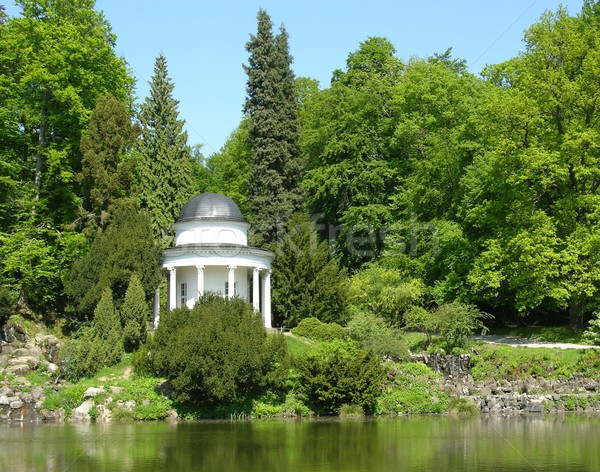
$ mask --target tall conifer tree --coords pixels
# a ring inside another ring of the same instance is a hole
[[[174,85],[168,75],[166,58],[161,54],[156,61],[151,84],[150,95],[141,106],[140,117],[142,131],[138,149],[141,155],[141,193],[140,197],[142,208],[149,210],[154,235],[164,247],[170,243],[170,226],[175,222],[180,210],[193,194],[193,186],[191,162],[191,150],[187,143],[187,132],[183,131],[184,120],[179,120],[178,103],[172,96]]]
[[[274,35],[272,31],[272,22],[267,12],[261,9],[258,13],[258,27],[256,35],[252,35],[246,47],[250,55],[248,65],[244,67],[248,76],[247,85],[247,95],[244,110],[249,120],[248,129],[251,148],[248,204],[251,211],[250,220],[254,228],[253,243],[258,244],[271,243],[275,241],[278,231],[283,230],[291,214],[300,209],[301,201],[299,183],[302,166],[300,159],[299,138],[300,128],[299,113],[294,74],[291,68],[292,58],[289,53],[288,35],[284,27],[280,28],[279,34]]]

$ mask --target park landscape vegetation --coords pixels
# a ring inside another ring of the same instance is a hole
[[[549,11],[525,32],[523,52],[502,64],[488,65],[477,77],[448,49],[427,58],[399,59],[387,38],[369,37],[348,54],[345,70],[334,70],[330,85],[294,75],[286,28],[275,31],[266,10],[257,12],[257,32],[249,38],[244,118],[220,151],[208,157],[188,145],[165,56],[157,57],[149,95],[138,108],[134,100],[134,81],[124,59],[117,56],[111,26],[92,0],[20,0],[22,15],[9,18],[0,10],[0,321],[13,330],[50,329],[63,338],[60,378],[72,383],[54,393],[55,373],[37,372],[34,381],[47,386],[46,408],[78,406],[86,386],[108,383],[137,404],[133,410],[115,407],[115,417],[141,419],[164,418],[172,407],[187,417],[335,414],[438,413],[467,407],[451,399],[438,374],[422,363],[412,361],[409,352],[472,353],[475,377],[579,374],[597,378],[600,368],[598,352],[524,354],[519,348],[473,347],[472,335],[491,326],[536,325],[538,337],[563,332],[600,344],[600,86],[600,2],[585,0],[581,12]],[[158,329],[147,337],[146,328],[156,287],[161,283],[161,250],[173,242],[170,228],[186,200],[202,192],[224,193],[234,199],[253,226],[250,241],[273,250],[273,317],[291,336],[265,333],[259,318],[245,302],[207,295],[192,308],[163,313]],[[105,370],[131,366],[135,377],[123,380]],[[3,372],[5,382],[15,382],[13,375]]]

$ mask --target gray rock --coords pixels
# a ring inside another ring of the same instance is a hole
[[[86,400],[76,408],[72,410],[72,421],[76,423],[81,423],[90,422],[91,419],[89,414],[94,406],[94,400]]]
[[[34,399],[33,400],[33,395],[30,393],[25,393],[21,395],[21,401],[27,404],[33,403]]]
[[[17,375],[27,375],[31,370],[30,366],[26,364],[19,364],[15,365],[11,365],[6,368],[6,372],[10,374]]]
[[[23,407],[23,401],[19,399],[16,399],[10,402],[10,408],[13,409],[19,409]]]
[[[0,405],[9,405],[10,403],[9,397],[6,395],[0,395]]]
[[[84,392],[83,397],[84,399],[93,398],[97,396],[105,393],[105,389],[102,387],[96,388],[98,387],[90,387]]]

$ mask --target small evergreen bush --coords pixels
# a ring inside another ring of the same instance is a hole
[[[345,329],[336,323],[324,323],[316,318],[312,317],[301,320],[299,324],[290,331],[295,335],[305,337],[312,340],[323,341],[332,341],[338,339],[346,339]]]

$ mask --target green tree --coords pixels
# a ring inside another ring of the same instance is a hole
[[[126,352],[132,352],[141,346],[146,340],[147,333],[148,305],[143,287],[135,271],[131,276],[123,304],[120,310],[120,320],[123,328],[124,346]]]
[[[277,244],[272,268],[274,281],[273,300],[276,315],[286,328],[292,328],[305,318],[313,317],[325,322],[334,322],[343,323],[346,319],[346,294],[347,284],[345,271],[339,269],[336,262],[330,258],[328,244],[324,241],[320,241],[313,224],[304,214],[296,214],[291,218],[286,232]]]
[[[192,310],[184,309],[174,310],[162,317],[152,344],[152,357],[157,374],[167,377],[173,390],[173,398],[179,402],[200,405],[219,405],[251,399],[271,388],[280,386],[287,373],[281,336],[267,337],[260,315],[254,312],[251,306],[240,299],[227,300],[215,294],[207,294],[198,301]]]
[[[361,44],[359,50],[348,55],[346,72],[336,71],[331,87],[308,98],[303,106],[302,149],[308,155],[307,171],[303,184],[308,209],[311,213],[322,217],[320,221],[336,239],[335,250],[337,256],[345,267],[356,268],[366,261],[377,257],[382,249],[382,229],[391,224],[390,198],[399,183],[399,169],[398,154],[394,152],[392,137],[394,128],[393,111],[393,91],[403,66],[394,55],[395,49],[386,38],[370,38]]]
[[[572,325],[582,327],[585,317],[597,310],[598,277],[594,269],[595,229],[598,225],[600,179],[597,148],[599,133],[596,104],[600,93],[593,78],[600,72],[600,46],[598,25],[590,15],[589,4],[580,16],[572,16],[563,8],[545,14],[525,34],[526,51],[517,58],[486,69],[485,75],[496,88],[489,93],[489,112],[481,115],[488,137],[488,150],[475,159],[463,179],[465,190],[461,211],[467,231],[475,240],[480,252],[468,277],[475,298],[495,306],[500,305],[520,315],[548,316],[554,314],[569,319]]]
[[[249,220],[254,229],[253,242],[258,245],[275,242],[278,231],[282,231],[293,213],[301,209],[302,201],[299,185],[303,168],[299,145],[300,121],[298,101],[294,75],[291,69],[292,58],[289,53],[288,34],[282,26],[277,35],[273,35],[271,19],[265,10],[260,9],[257,16],[258,22],[257,32],[246,45],[249,56],[248,64],[244,68],[248,76],[244,109],[248,122],[248,137],[251,148],[248,190],[248,205],[251,211]]]
[[[482,312],[473,305],[456,302],[442,304],[431,310],[427,310],[421,307],[412,307],[405,313],[404,326],[407,329],[413,329],[423,332],[427,337],[427,345],[431,344],[432,334],[438,334],[443,338],[448,348],[459,346],[464,346],[468,338],[478,331],[485,333],[487,329],[483,322],[484,319],[492,317],[491,315]]]
[[[89,251],[76,260],[65,280],[65,293],[68,297],[73,311],[78,319],[91,319],[93,310],[105,289],[110,288],[119,307],[123,303],[132,273],[136,273],[140,279],[146,297],[153,295],[160,281],[160,272],[161,250],[152,237],[152,231],[148,215],[139,209],[135,203],[130,201],[123,201],[114,209],[107,229],[96,237]]]
[[[139,131],[131,122],[131,117],[125,105],[110,93],[100,98],[91,116],[88,129],[81,140],[82,160],[82,171],[76,176],[76,180],[82,184],[84,189],[84,208],[88,213],[86,217],[92,230],[99,228],[104,229],[108,219],[109,207],[118,199],[128,197],[132,193],[135,182],[134,170],[135,166],[135,160],[131,153],[131,149]]]
[[[165,248],[171,241],[171,226],[176,220],[182,207],[193,196],[194,190],[192,178],[191,151],[187,143],[187,133],[183,129],[184,121],[179,119],[178,102],[172,96],[174,85],[168,75],[167,63],[164,56],[160,55],[156,60],[150,87],[150,94],[141,106],[139,116],[142,131],[137,147],[141,159],[140,168],[140,195],[141,207],[149,212],[154,236]]]

